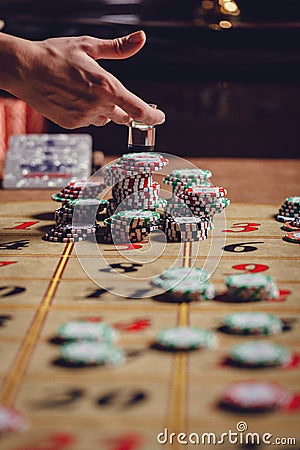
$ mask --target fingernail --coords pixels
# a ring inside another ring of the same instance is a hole
[[[162,119],[160,119],[162,120],[158,122],[158,125],[163,124],[165,122],[166,118],[165,114]]]
[[[129,35],[128,38],[128,42],[131,43],[139,43],[143,41],[145,37],[144,34],[145,33],[141,30],[139,31],[138,31]]]

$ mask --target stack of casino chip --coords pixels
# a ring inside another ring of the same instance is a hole
[[[279,297],[279,290],[273,277],[259,273],[255,274],[240,274],[230,275],[225,278],[225,283],[227,287],[227,296],[231,299],[242,302],[255,301],[270,300],[275,299]]]
[[[68,206],[68,203],[62,205],[62,207],[55,210],[54,217],[57,226],[63,225],[70,224],[72,223],[73,215],[74,208]]]
[[[114,208],[114,204],[111,200],[99,199],[96,197],[106,188],[105,184],[99,181],[95,182],[85,181],[70,181],[68,185],[57,194],[51,195],[54,201],[62,203],[61,207],[56,210],[54,215],[56,226],[46,233],[43,239],[53,242],[79,242],[87,239],[94,234],[98,226],[98,221],[103,220],[103,214],[105,218],[105,213],[110,215]]]
[[[102,199],[93,198],[81,199],[74,201],[74,217],[75,225],[82,223],[89,225],[96,225],[96,221],[100,218],[99,217],[108,206],[108,200]]]
[[[210,217],[213,226],[213,218],[215,214],[219,214],[223,212],[228,205],[229,207],[230,201],[228,198],[221,198],[212,200],[207,198],[199,199],[193,203],[187,202],[186,204],[186,200],[180,193],[179,196],[168,199],[167,212],[172,215],[183,216],[189,216],[193,215],[203,217]]]
[[[86,240],[90,236],[88,235],[94,234],[96,230],[96,226],[88,226],[84,224],[80,224],[77,229],[71,224],[67,224],[61,225],[55,227],[45,234],[44,239],[48,241],[55,242],[61,242],[65,243],[72,242],[78,242]]]
[[[60,353],[62,358],[69,363],[79,365],[118,365],[123,363],[126,359],[124,351],[116,345],[119,338],[118,332],[107,324],[101,322],[86,320],[75,320],[61,325],[58,329],[57,336],[64,341],[60,348]]]
[[[73,200],[78,198],[79,196],[82,198],[95,198],[105,189],[106,185],[105,183],[99,182],[82,181],[78,180],[79,181],[71,181],[58,193],[53,195],[52,198],[57,201]]]
[[[166,301],[172,301],[177,303],[195,301],[210,300],[214,298],[216,290],[214,285],[208,281],[209,275],[206,271],[198,268],[169,268],[161,274],[152,278],[152,284],[167,292]]]
[[[106,170],[105,179],[106,183],[112,186],[112,196],[114,201],[115,207],[119,206],[119,210],[134,209],[154,209],[159,200],[159,184],[153,181],[152,173],[163,168],[168,164],[168,160],[158,153],[152,152],[143,152],[141,153],[131,153],[125,154],[114,163],[106,166]]]
[[[151,175],[151,173],[162,169],[168,164],[168,160],[158,153],[152,152],[141,152],[139,153],[131,153],[125,154],[115,162],[106,166],[105,180],[106,184],[110,185],[114,185],[120,181],[127,178],[130,180],[141,175],[147,174]]]
[[[281,206],[276,217],[277,220],[281,222],[291,221],[295,219],[296,218],[300,217],[300,196],[294,196],[290,197],[287,197],[285,201]]]
[[[74,215],[74,209],[76,212],[75,217],[77,222],[86,225],[95,225],[95,220],[97,220],[102,213],[108,206],[108,200],[92,199],[78,199],[69,201],[63,205],[55,211],[55,220],[57,225],[63,225],[72,223]]]
[[[170,216],[165,218],[164,223],[164,231],[168,242],[186,242],[203,240],[207,239],[210,226],[210,219],[205,217],[186,216],[174,217]]]
[[[112,195],[117,204],[121,203],[125,199],[135,193],[141,191],[150,192],[150,188],[151,188],[153,184],[153,180],[151,174],[147,173],[143,173],[145,174],[140,174],[134,177],[128,177],[121,180],[115,183],[112,188]]]
[[[46,233],[44,239],[53,242],[78,242],[83,241],[96,232],[98,216],[107,208],[108,202],[107,200],[93,199],[81,199],[69,200],[63,203],[62,207],[55,211],[55,216],[56,226]]]
[[[206,186],[212,185],[209,179],[212,175],[211,171],[207,170],[199,169],[175,169],[163,180],[164,184],[172,186],[172,191],[173,195],[177,196],[179,194],[185,189],[189,187]]]
[[[161,155],[161,154],[153,152],[141,152],[139,153],[131,153],[125,154],[119,159],[118,163],[121,165],[122,169],[128,173],[128,175],[137,175],[141,173],[149,173],[157,171],[162,169],[168,164],[169,160]]]
[[[199,216],[212,216],[215,214],[220,213],[229,205],[230,201],[225,196],[227,193],[226,189],[221,187],[208,186],[196,186],[198,187],[188,188],[184,189],[183,192],[178,195],[178,198],[185,203],[194,215]]]
[[[158,183],[154,182],[148,187],[137,188],[117,189],[113,188],[113,196],[115,203],[118,207],[119,210],[136,209],[153,209],[159,198],[159,191],[160,187]]]
[[[168,215],[167,210],[168,204],[168,200],[163,198],[158,198],[156,202],[148,209],[151,211],[155,211],[159,213],[161,221],[165,219]]]
[[[158,212],[146,210],[130,210],[126,211],[120,211],[104,221],[108,229],[103,241],[114,242],[114,244],[119,244],[139,242],[143,241],[149,234],[154,229],[158,228],[160,216]]]

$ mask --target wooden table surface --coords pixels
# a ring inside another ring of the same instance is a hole
[[[276,203],[281,204],[287,196],[296,195],[300,195],[300,160],[280,159],[273,160],[267,159],[213,158],[195,158],[189,160],[194,164],[199,167],[211,170],[213,174],[212,182],[216,185],[228,188],[228,196],[232,202],[261,203]],[[38,200],[49,199],[54,190],[22,190],[22,200]],[[0,201],[18,201],[18,191],[14,190],[0,190]],[[105,157],[106,164],[117,157]]]

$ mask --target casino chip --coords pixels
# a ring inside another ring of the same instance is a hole
[[[143,210],[135,210],[137,209],[133,210],[122,211],[115,214],[115,218],[118,220],[121,220],[127,223],[129,222],[129,223],[136,220],[143,224],[146,223],[157,220],[160,218],[159,214],[153,211]]]
[[[156,343],[159,348],[163,348],[167,350],[190,350],[200,348],[211,348],[215,346],[216,342],[215,336],[212,332],[205,330],[199,328],[186,326],[181,326],[171,328],[162,330],[157,334],[156,339]]]
[[[209,276],[208,272],[198,268],[190,267],[173,267],[175,268],[170,268],[161,273],[159,276],[153,278],[154,285],[157,279],[157,284],[160,285],[160,280],[168,280],[181,281],[187,277],[196,281],[201,281],[206,282]]]
[[[148,235],[152,231],[159,228],[159,221],[160,215],[156,211],[144,210],[138,210],[134,209],[119,212],[104,220],[104,224],[107,226],[106,238],[110,240],[116,245],[129,242],[139,242],[144,240]]]
[[[153,152],[143,152],[139,153],[130,153],[122,155],[118,162],[124,170],[138,174],[139,173],[156,171],[161,169],[168,164],[168,159],[164,158],[161,154]]]
[[[197,283],[193,280],[186,279],[181,282],[174,287],[174,283],[166,283],[166,287],[169,295],[173,298],[174,301],[180,302],[193,301],[212,300],[215,296],[215,288],[213,284],[209,282],[201,283]]]
[[[163,155],[155,152],[126,153],[116,161],[105,166],[104,182],[73,180],[58,193],[51,196],[54,200],[63,204],[56,210],[55,215],[56,227],[47,233],[43,239],[54,242],[78,242],[88,239],[94,234],[98,243],[113,243],[117,245],[144,241],[152,231],[160,230],[164,232],[167,242],[186,242],[201,241],[208,238],[208,233],[214,228],[213,215],[223,212],[230,203],[229,199],[225,198],[227,191],[221,187],[212,186],[209,179],[212,175],[211,171],[202,169],[174,169],[164,180],[165,184],[172,186],[173,196],[167,200],[160,197],[160,185],[153,178],[153,173],[164,168],[170,162]],[[212,298],[214,289],[209,283],[202,292],[193,293],[189,286],[184,286],[188,296],[198,298]],[[110,186],[113,198],[102,200],[96,198],[99,193]],[[89,229],[81,225],[89,225]]]
[[[170,178],[173,177],[176,181],[177,179],[182,180],[195,180],[200,182],[206,180],[212,176],[212,172],[208,170],[195,168],[196,169],[190,169],[186,168],[188,169],[176,169],[171,172],[170,177]]]
[[[293,232],[293,231],[300,232],[300,217],[298,217],[293,220],[284,223],[284,224],[282,227],[282,228],[284,231]]]
[[[279,290],[274,280],[271,276],[258,273],[256,274],[250,274],[242,274],[230,275],[225,278],[225,283],[227,287],[227,293],[228,297],[233,299],[237,301],[258,301],[274,299],[279,297]]]
[[[207,239],[208,235],[208,231],[210,226],[210,219],[205,217],[186,216],[174,217],[170,217],[166,216],[163,229],[166,235],[168,242],[189,242],[202,240]]]
[[[300,244],[300,231],[293,231],[295,232],[291,232],[287,233],[284,237],[284,241],[285,239],[286,241],[298,244]]]
[[[28,422],[21,413],[13,408],[2,405],[0,405],[0,436],[5,433],[12,432],[23,431],[28,428]]]
[[[272,335],[282,333],[284,326],[283,321],[272,314],[254,311],[246,311],[244,312],[239,312],[230,314],[225,317],[223,323],[226,329],[231,333],[246,335]]]
[[[73,321],[62,324],[58,329],[57,334],[59,338],[70,340],[88,340],[101,341],[109,343],[115,343],[119,339],[119,335],[117,331],[108,325],[102,322],[91,322],[87,320],[76,320],[78,321]]]
[[[276,217],[276,220],[283,222],[294,220],[296,218],[300,217],[300,196],[293,196],[286,198],[286,199],[279,209],[278,213]]]
[[[91,235],[96,232],[96,228],[97,227],[83,224],[80,225],[78,224],[75,226],[79,228],[75,228],[70,224],[65,224],[63,225],[58,225],[45,234],[44,239],[49,241],[56,242],[65,242],[63,243],[72,242],[79,242],[87,239],[89,235]]]
[[[125,360],[125,354],[123,350],[111,344],[104,342],[82,340],[61,345],[60,348],[61,357],[67,361],[74,364],[91,365],[98,364],[111,365],[113,366],[122,364]]]
[[[192,268],[180,268],[177,267],[166,270],[161,274],[153,277],[151,281],[153,285],[162,289],[167,293],[165,297],[166,301],[185,302],[207,300],[211,300],[214,298],[216,291],[214,285],[208,281],[208,273],[202,269]]]
[[[162,289],[167,292],[165,299],[166,301],[183,302],[207,300],[213,299],[215,295],[215,288],[213,284],[207,281],[209,276],[207,272],[197,268],[171,268],[157,276],[153,277],[152,282],[153,285]]]
[[[255,341],[250,341],[235,345],[230,351],[228,358],[233,362],[242,366],[249,367],[261,367],[282,366],[286,366],[292,361],[292,353],[283,347],[271,342],[257,340]]]
[[[213,174],[209,170],[195,169],[176,169],[171,172],[168,176],[163,179],[164,184],[172,186],[173,195],[177,195],[187,188],[191,188],[199,186],[211,186],[209,179]]]
[[[266,381],[261,381],[251,380],[249,381],[240,381],[229,386],[223,393],[221,400],[221,405],[242,411],[249,412],[262,412],[277,409],[283,407],[291,398],[290,394],[282,387],[278,384]]]

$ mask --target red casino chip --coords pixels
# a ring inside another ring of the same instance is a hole
[[[281,386],[275,383],[264,381],[250,380],[252,381],[243,381],[232,384],[226,389],[221,400],[221,405],[224,406],[243,411],[256,412],[260,412],[277,409],[282,407],[288,403],[291,397],[289,393]]]
[[[13,408],[1,405],[0,406],[0,435],[5,433],[12,432],[21,431],[25,430],[28,426],[27,421],[21,413]]]
[[[298,244],[300,244],[300,231],[293,231],[295,232],[291,232],[287,233],[284,237],[284,241],[285,239],[286,241]]]

